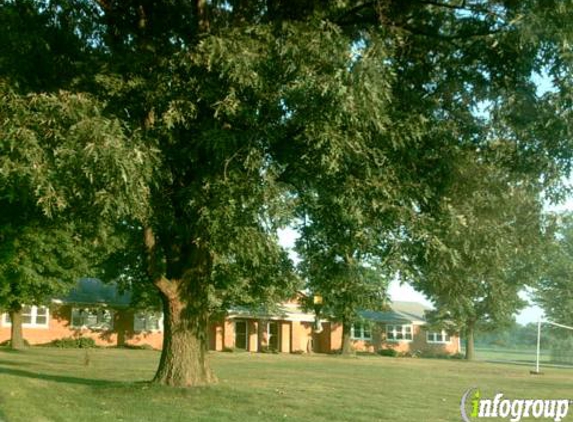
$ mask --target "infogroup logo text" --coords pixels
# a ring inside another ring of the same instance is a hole
[[[512,399],[504,398],[504,393],[497,393],[492,399],[482,398],[481,391],[477,388],[470,388],[463,394],[460,405],[461,415],[464,422],[470,422],[485,418],[496,418],[509,419],[510,422],[519,422],[523,419],[547,419],[559,422],[563,420],[567,415],[569,410],[570,399]]]

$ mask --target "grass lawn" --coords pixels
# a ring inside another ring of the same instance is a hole
[[[535,364],[536,358],[536,349],[532,348],[528,349],[524,348],[518,349],[519,348],[497,347],[476,347],[476,358],[482,360],[503,360]],[[539,361],[548,363],[551,359],[550,352],[543,349]]]
[[[542,376],[529,376],[529,368],[518,366],[443,360],[396,358],[363,356],[354,358],[236,353],[212,353],[212,363],[220,382],[211,388],[175,389],[152,386],[146,383],[152,376],[159,357],[159,352],[138,350],[98,349],[90,351],[90,364],[86,367],[84,350],[33,348],[23,352],[12,352],[0,348],[0,420],[7,422],[89,421],[357,421],[435,422],[460,420],[459,402],[462,395],[469,387],[480,387],[483,397],[491,397],[500,391],[510,398],[573,398],[573,369],[547,369]]]

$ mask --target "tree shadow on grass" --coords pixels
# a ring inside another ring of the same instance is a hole
[[[27,366],[31,366],[29,363],[25,362],[16,361],[12,361],[0,359],[0,366],[16,366],[20,367]]]
[[[3,374],[28,378],[55,382],[93,386],[117,387],[122,386],[132,385],[132,383],[117,381],[84,378],[71,376],[47,374],[19,369],[0,367],[0,374]]]

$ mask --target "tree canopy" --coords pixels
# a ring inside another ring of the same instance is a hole
[[[299,1],[13,0],[0,5],[0,13],[12,29],[4,32],[0,63],[10,63],[16,71],[1,74],[3,96],[11,99],[3,118],[2,142],[9,151],[6,135],[21,137],[24,162],[35,149],[32,133],[46,146],[41,157],[53,165],[51,172],[31,158],[21,171],[34,188],[32,198],[48,218],[56,211],[85,222],[110,217],[137,237],[143,255],[132,268],[143,268],[161,296],[165,315],[165,341],[155,381],[171,385],[199,385],[215,380],[205,358],[207,322],[213,307],[261,298],[276,298],[292,293],[291,265],[277,242],[276,228],[308,215],[313,230],[340,254],[382,253],[414,238],[432,248],[432,215],[443,212],[443,197],[451,188],[457,156],[478,148],[495,151],[503,165],[551,188],[569,166],[570,140],[571,60],[568,23],[571,9],[569,2],[533,1],[393,1]],[[542,72],[551,78],[555,89],[539,97],[532,77]],[[41,69],[28,63],[22,51],[46,63]],[[340,223],[337,235],[327,234]],[[489,118],[478,112],[486,107]]]
[[[499,328],[512,322],[514,313],[527,304],[519,296],[520,291],[535,284],[541,263],[541,258],[547,239],[552,235],[542,211],[541,193],[537,183],[530,183],[516,178],[506,170],[482,157],[482,162],[471,156],[460,161],[455,174],[455,181],[444,197],[442,206],[447,209],[435,226],[435,247],[423,250],[421,270],[415,280],[415,285],[435,301],[437,311],[432,314],[435,322],[441,321],[463,330],[468,341],[466,352],[468,359],[473,358],[473,335],[476,328],[483,330]]]

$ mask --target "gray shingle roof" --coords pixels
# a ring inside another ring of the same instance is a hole
[[[425,316],[425,312],[431,309],[418,302],[411,302],[395,301],[390,304],[390,309],[386,311],[360,311],[359,314],[364,319],[376,322],[393,323],[410,323],[417,321],[426,322]]]
[[[128,292],[120,293],[115,283],[103,283],[101,280],[93,278],[81,278],[74,288],[65,296],[59,298],[63,303],[74,304],[96,305],[97,304],[110,306],[125,307],[130,305],[132,295]]]

